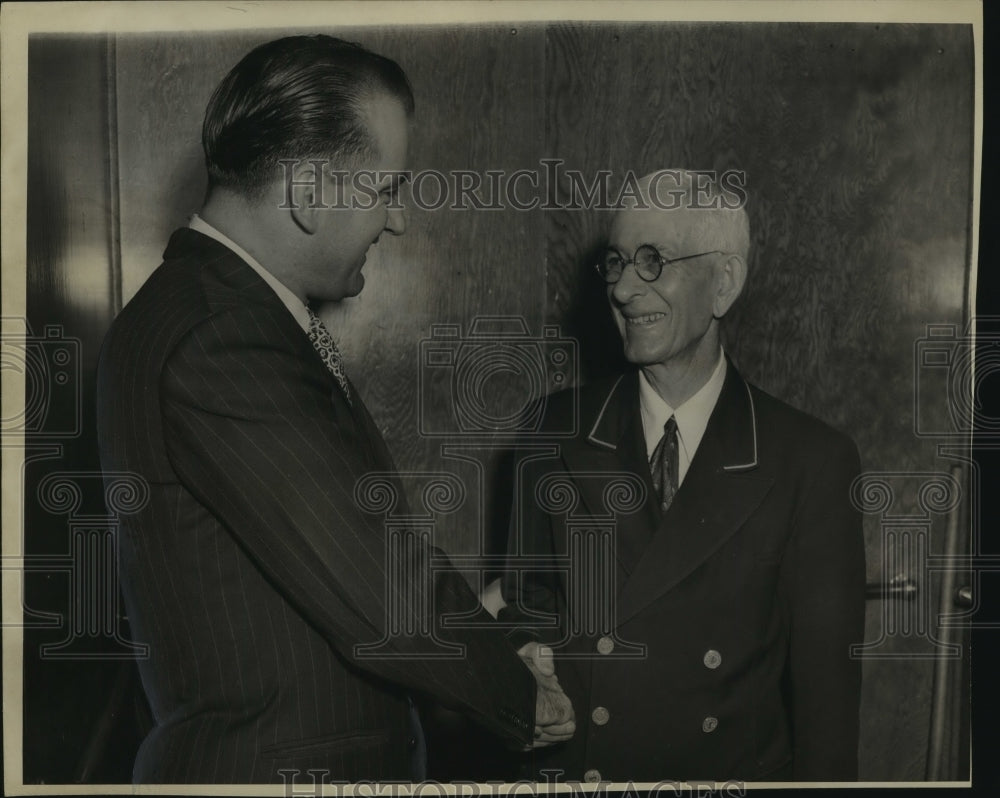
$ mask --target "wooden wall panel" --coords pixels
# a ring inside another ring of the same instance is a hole
[[[544,311],[544,253],[541,216],[511,209],[484,211],[451,209],[425,210],[411,201],[406,235],[398,238],[384,236],[365,270],[370,279],[361,295],[329,311],[330,327],[342,332],[344,354],[369,407],[379,421],[402,471],[450,470],[460,476],[468,491],[466,503],[454,514],[439,519],[439,544],[452,553],[477,554],[485,543],[506,532],[503,511],[496,517],[487,489],[496,482],[498,455],[488,435],[470,455],[482,464],[481,475],[473,464],[441,456],[441,443],[463,441],[462,435],[447,439],[422,435],[422,431],[459,431],[453,415],[454,368],[425,368],[421,362],[420,341],[430,339],[433,324],[455,324],[467,342],[463,357],[471,357],[491,340],[469,337],[474,318],[487,315],[520,316],[531,334],[538,334]],[[470,170],[483,175],[488,170],[512,171],[538,162],[544,135],[542,84],[544,41],[542,28],[498,26],[469,29],[420,29],[404,34],[388,31],[357,38],[379,52],[391,54],[406,70],[414,89],[417,107],[411,147],[413,172]],[[515,410],[526,398],[525,381],[492,379],[485,385],[487,404],[499,410]],[[423,418],[418,417],[420,368],[424,368]],[[437,184],[428,180],[424,197],[434,200]]]
[[[205,107],[215,86],[247,50],[276,36],[258,32],[243,32],[224,35],[117,35],[115,45],[117,53],[117,110],[120,162],[119,177],[123,299],[126,303],[158,265],[172,230],[185,225],[202,204],[207,186],[200,136]]]

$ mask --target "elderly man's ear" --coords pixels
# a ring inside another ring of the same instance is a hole
[[[745,260],[739,254],[729,254],[725,262],[717,266],[717,283],[713,306],[713,314],[715,318],[720,319],[725,315],[741,293],[747,276],[747,268]]]

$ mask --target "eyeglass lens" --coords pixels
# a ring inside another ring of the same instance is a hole
[[[645,281],[652,281],[658,278],[661,271],[662,259],[657,250],[650,245],[641,245],[635,253],[634,262],[637,274]],[[620,278],[625,267],[629,262],[616,250],[610,248],[605,252],[601,266],[601,272],[606,282],[617,282]]]

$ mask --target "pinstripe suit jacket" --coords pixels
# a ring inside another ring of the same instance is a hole
[[[608,517],[608,474],[634,474],[644,486],[642,503],[630,513],[614,517],[615,555],[601,560],[593,571],[605,581],[572,581],[566,570],[528,571],[507,585],[502,620],[532,622],[525,611],[555,614],[560,626],[533,631],[557,646],[557,673],[576,710],[578,730],[569,743],[534,753],[533,775],[547,768],[563,769],[566,779],[657,781],[663,779],[848,781],[857,778],[861,662],[849,656],[849,645],[863,640],[865,563],[860,514],[852,508],[849,491],[860,468],[856,445],[844,435],[746,383],[729,362],[723,388],[691,466],[666,514],[660,511],[650,476],[640,415],[637,373],[549,397],[542,433],[554,419],[561,430],[571,402],[579,401],[580,434],[560,444],[560,456],[529,463],[524,472],[517,537],[523,553],[544,559],[568,552],[570,516],[540,507],[537,490],[547,475],[567,474],[580,492],[576,516]],[[600,615],[578,601],[608,589]]]
[[[385,629],[386,571],[425,575],[428,550],[417,548],[404,563],[388,559],[383,518],[361,511],[352,497],[357,478],[371,471],[394,472],[390,454],[358,397],[352,410],[301,328],[261,278],[226,246],[185,228],[173,234],[161,266],[115,320],[103,347],[98,376],[98,426],[103,468],[137,473],[150,484],[150,502],[122,520],[119,542],[123,592],[134,636],[150,645],[150,657],[138,664],[157,724],[140,748],[133,775],[136,782],[198,783],[283,781],[282,769],[319,770],[330,780],[409,779],[412,746],[406,690],[420,691],[473,717],[496,734],[523,742],[531,738],[535,683],[503,636],[491,628],[462,632],[437,629],[438,635],[465,646],[464,658],[412,660],[416,637],[391,639],[381,659],[358,658],[355,645],[379,642]],[[468,610],[476,600],[459,574],[438,572],[432,586],[415,578],[408,587],[432,595],[437,612]],[[406,607],[415,629],[431,622],[416,605]]]

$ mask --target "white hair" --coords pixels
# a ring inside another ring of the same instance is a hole
[[[749,255],[750,241],[749,220],[743,204],[739,193],[729,193],[711,173],[679,169],[660,169],[645,175],[636,182],[644,204],[655,212],[673,215],[677,223],[684,225],[706,246],[741,255],[746,262]],[[637,207],[633,199],[626,207]]]

